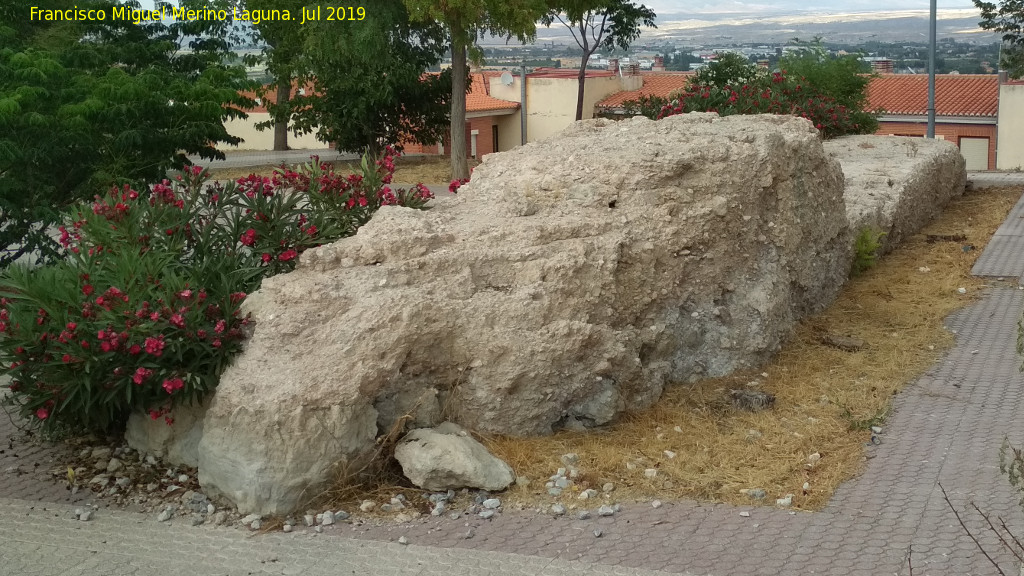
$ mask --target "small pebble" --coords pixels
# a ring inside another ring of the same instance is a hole
[[[957,289],[957,292],[960,294],[965,294],[967,293],[967,289],[963,287],[961,287]]]
[[[600,529],[595,529],[593,532],[594,536],[598,538],[599,538],[603,535],[603,531]]]
[[[609,493],[615,490],[615,486],[613,483],[609,482],[605,483],[602,487],[602,491],[605,493]]]
[[[406,536],[402,536],[398,538],[398,543],[402,545],[407,545],[409,542]]]
[[[482,504],[484,508],[493,510],[499,508],[501,504],[500,500],[496,498],[489,498],[491,499],[484,500]]]
[[[198,514],[193,514],[191,518],[191,526],[197,526],[201,525],[205,522],[205,518],[202,515]]]
[[[598,510],[598,515],[603,517],[612,516],[615,512],[614,508],[610,506],[606,505],[602,505]]]
[[[553,515],[560,516],[566,514],[566,507],[559,503],[557,503],[551,506],[551,511]]]
[[[262,522],[260,519],[256,519],[258,520],[254,520],[250,525],[250,528],[255,531],[261,530],[262,526]]]
[[[93,513],[93,511],[90,507],[78,514],[78,519],[83,522],[90,521]]]
[[[285,524],[282,529],[283,529],[283,532],[288,533],[292,532],[293,528],[291,524]]]
[[[178,482],[183,483],[183,484],[188,482],[189,481],[189,477],[187,475],[183,474],[178,476]]]
[[[750,517],[750,512],[746,511],[742,511],[738,514],[742,517]]]
[[[666,457],[670,459],[674,459],[677,455],[676,452],[669,450],[665,450],[663,453]]]
[[[588,489],[581,492],[578,496],[578,500],[586,500],[598,497],[598,492],[593,489]]]
[[[364,500],[359,507],[361,512],[369,512],[373,510],[376,506],[375,502],[371,500]]]
[[[647,468],[649,469],[645,469],[644,474],[646,478],[650,478],[652,479],[656,477],[658,473],[658,470],[653,468]]]
[[[659,508],[664,504],[659,500],[652,500],[651,504],[653,508]]]
[[[471,528],[464,534],[464,539],[469,539],[473,538],[474,534],[474,530]]]
[[[790,494],[785,497],[777,499],[776,502],[777,505],[783,507],[788,507],[792,505],[793,494]]]
[[[489,519],[495,516],[497,510],[491,509],[485,509],[479,513],[479,517],[485,519]]]
[[[580,511],[577,515],[577,519],[581,520],[585,520],[590,518],[591,516],[589,511],[583,510],[584,511]]]
[[[170,519],[172,515],[172,508],[166,508],[158,515],[157,520],[159,522],[164,522]]]
[[[316,519],[314,515],[310,514],[306,514],[303,518],[304,524],[308,527],[315,525]]]

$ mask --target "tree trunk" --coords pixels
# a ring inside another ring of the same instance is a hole
[[[585,88],[586,71],[589,58],[589,54],[584,53],[578,74],[578,89],[576,113],[575,120],[578,121],[582,120],[583,112]]]
[[[283,151],[288,150],[288,132],[289,124],[287,116],[283,119],[275,118],[273,149],[275,151]],[[278,106],[287,105],[290,99],[291,79],[284,79],[286,80],[278,84],[276,92],[276,100]]]
[[[453,38],[452,49],[452,93],[450,123],[450,149],[453,180],[469,178],[469,169],[467,159],[466,124],[467,51],[467,47],[460,41]]]

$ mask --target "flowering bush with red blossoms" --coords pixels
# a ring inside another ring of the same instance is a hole
[[[720,86],[696,82],[691,83],[668,99],[647,96],[624,104],[627,113],[645,115],[654,119],[690,112],[715,112],[722,116],[737,114],[769,114],[792,115],[804,118],[812,122],[825,139],[851,134],[873,134],[877,126],[874,115],[839,104],[836,99],[804,85],[800,80],[789,77],[783,71],[769,74],[752,75],[749,83],[732,86],[728,85]]]
[[[381,206],[392,204],[421,208],[433,196],[422,184],[406,190],[391,189],[394,153],[390,150],[377,162],[364,157],[362,175],[341,175],[317,161],[292,169],[280,168],[273,177],[250,176],[226,184],[210,183],[208,172],[194,166],[171,182],[166,180],[143,192],[124,187],[71,210],[60,232],[65,257],[55,264],[38,268],[11,266],[0,277],[0,360],[10,393],[5,400],[45,429],[63,428],[106,430],[122,425],[131,410],[145,410],[170,422],[170,409],[180,402],[194,402],[213,390],[223,369],[240,349],[248,321],[238,310],[247,293],[256,290],[264,277],[294,269],[300,252],[354,233]]]

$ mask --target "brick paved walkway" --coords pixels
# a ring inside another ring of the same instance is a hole
[[[861,476],[843,485],[822,513],[793,513],[780,509],[676,502],[654,509],[646,505],[628,505],[616,516],[582,521],[524,512],[503,513],[496,519],[429,519],[388,527],[344,527],[314,539],[280,534],[259,539],[249,546],[237,530],[165,526],[145,516],[103,510],[97,522],[79,523],[69,520],[65,505],[45,513],[16,498],[55,501],[67,498],[66,491],[4,474],[0,480],[0,574],[9,566],[30,570],[32,558],[55,557],[66,563],[60,571],[35,570],[42,574],[105,574],[91,558],[102,557],[141,572],[141,567],[166,566],[168,571],[146,569],[147,573],[234,574],[233,569],[274,573],[315,573],[327,566],[349,574],[348,555],[365,560],[361,574],[438,574],[436,562],[452,573],[485,574],[640,573],[644,570],[715,575],[750,574],[910,574],[909,557],[915,575],[988,575],[997,573],[964,532],[942,498],[941,483],[971,529],[1010,575],[1018,572],[977,513],[965,511],[969,502],[999,517],[1024,537],[1024,516],[1015,493],[998,471],[998,449],[1005,435],[1016,445],[1024,445],[1024,383],[1015,349],[1017,321],[1024,306],[1024,293],[1015,282],[993,282],[981,301],[950,316],[946,325],[957,334],[956,345],[948,356],[898,396],[881,445],[868,450],[873,455]],[[46,464],[47,449],[16,443],[19,465]],[[1011,266],[1024,260],[1024,252],[1015,252],[1016,258],[1000,258],[984,274],[1016,279]],[[82,565],[69,560],[69,551],[94,554]],[[267,551],[281,554],[271,567],[257,562]],[[200,566],[180,561],[182,552],[204,559]],[[383,543],[405,535],[413,547]],[[223,545],[228,547],[212,558],[203,553]],[[998,174],[998,185],[1024,182],[1020,175],[1004,183]],[[0,462],[5,470],[14,457],[4,453]],[[10,429],[0,420],[0,435]]]

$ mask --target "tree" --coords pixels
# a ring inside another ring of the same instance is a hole
[[[450,133],[452,172],[453,181],[469,178],[466,139],[466,95],[468,91],[468,53],[479,35],[486,32],[498,36],[515,37],[524,42],[536,35],[536,22],[546,10],[543,0],[404,0],[412,19],[421,22],[441,22],[449,34],[452,55]]]
[[[630,44],[639,37],[641,26],[656,28],[655,21],[656,15],[654,11],[643,5],[638,5],[626,0],[550,0],[550,10],[541,19],[542,23],[548,26],[557,21],[564,25],[570,32],[583,53],[578,74],[578,92],[575,120],[581,120],[583,116],[586,71],[589,58],[600,48],[612,50],[617,47],[623,50],[628,50]]]
[[[980,0],[972,0],[981,11],[982,20],[979,24],[982,29],[1001,33],[1004,43],[1001,53],[1000,67],[1006,69],[1010,76],[1016,78],[1024,77],[1024,0],[1001,0],[997,3]]]
[[[125,182],[144,183],[162,179],[170,167],[186,165],[189,152],[208,158],[223,157],[215,148],[218,142],[239,143],[222,125],[225,119],[245,116],[238,107],[246,105],[238,90],[246,86],[244,70],[222,64],[228,47],[222,30],[210,28],[223,24],[197,21],[139,23],[112,17],[115,0],[47,0],[31,3],[38,9],[94,9],[106,11],[105,20],[45,21],[29,18],[30,5],[18,0],[0,0],[0,143],[0,267],[31,253],[40,261],[55,254],[56,244],[49,231],[57,221],[59,210],[75,200],[90,197],[108,185]],[[126,7],[139,9],[139,2],[127,2]],[[184,43],[190,50],[179,50]]]
[[[378,152],[388,145],[397,146],[406,140],[427,144],[442,139],[447,123],[452,73],[424,74],[429,67],[439,63],[448,45],[444,28],[436,23],[412,24],[402,0],[374,0],[348,4],[355,9],[364,8],[365,19],[352,21],[322,21],[305,24],[307,37],[304,44],[306,75],[299,78],[313,83],[313,92],[293,98],[291,115],[298,133],[316,133],[321,140],[335,143],[340,150]]]
[[[264,44],[262,59],[266,64],[268,73],[274,78],[272,88],[275,92],[275,98],[265,106],[271,117],[270,122],[257,124],[257,128],[262,129],[272,126],[274,130],[273,150],[288,150],[289,121],[291,116],[291,93],[293,80],[303,75],[305,30],[302,24],[301,11],[306,4],[306,0],[244,0],[246,6],[251,9],[277,9],[288,10],[293,20],[266,19],[254,25],[255,30]]]

